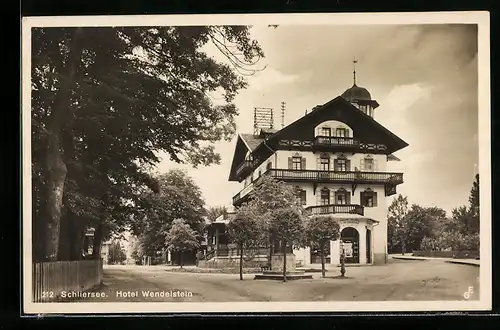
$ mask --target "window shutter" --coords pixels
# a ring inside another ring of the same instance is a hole
[[[350,160],[346,160],[346,169],[347,171],[351,171],[351,169]]]
[[[291,169],[293,168],[293,162],[292,157],[288,157],[288,168]]]
[[[364,199],[364,192],[360,192],[360,204],[361,206],[365,206]]]
[[[321,205],[321,190],[316,190],[316,197],[317,201],[316,205],[319,205],[317,206]]]
[[[338,171],[339,170],[338,167],[338,160],[336,159],[334,159],[334,171]]]
[[[346,204],[350,205],[351,203],[350,201],[351,197],[351,193],[347,192],[346,195]]]
[[[364,161],[366,160],[362,159],[360,161],[360,169],[361,171],[364,170],[364,164],[365,166]]]
[[[301,162],[301,169],[304,170],[306,169],[306,158],[304,157],[302,157]]]
[[[373,207],[377,207],[377,193],[375,192],[373,192]]]
[[[335,192],[332,188],[332,190],[330,190],[330,203],[328,204],[336,204],[337,202],[335,198]]]
[[[373,164],[374,169],[372,170],[377,171],[378,170],[377,161],[375,158],[373,161],[374,166]]]
[[[319,155],[317,158],[317,169],[320,170],[321,168],[321,158]]]

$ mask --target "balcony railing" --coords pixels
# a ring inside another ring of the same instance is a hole
[[[344,146],[351,147],[359,147],[361,142],[357,139],[348,137],[342,137],[320,136],[316,136],[314,140],[314,145],[319,146],[335,146],[340,147]]]
[[[310,170],[275,169],[274,169],[268,169],[263,175],[269,175],[278,180],[294,182],[306,182],[329,183],[347,183],[386,184],[386,194],[390,191],[394,195],[396,185],[403,183],[403,173],[377,172],[345,171],[332,171]],[[259,180],[257,180],[243,189],[232,198],[233,205],[240,202],[252,192]]]
[[[244,198],[252,191],[254,187],[254,183],[252,183],[250,184],[244,188],[234,196],[233,197],[233,205],[238,201],[243,199]]]
[[[245,176],[251,172],[253,167],[253,162],[249,160],[245,160],[237,167],[236,171],[236,175],[239,177],[241,177]]]
[[[323,205],[307,207],[305,208],[306,214],[310,215],[333,214],[355,214],[363,216],[364,214],[364,208],[359,205],[349,204],[351,205],[335,204],[330,204],[328,205]]]
[[[395,185],[403,183],[403,173],[375,172],[347,171],[333,171],[311,170],[272,169],[268,169],[265,174],[270,175],[278,180],[289,181],[323,182],[352,183],[389,183]]]

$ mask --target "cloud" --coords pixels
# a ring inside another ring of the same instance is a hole
[[[438,205],[447,210],[466,203],[473,178],[473,167],[478,161],[478,147],[477,26],[473,25],[442,25],[375,26],[280,26],[276,29],[256,26],[251,32],[263,47],[266,57],[260,64],[267,65],[266,69],[249,79],[249,87],[236,97],[235,102],[241,112],[236,121],[239,132],[252,132],[253,107],[274,107],[278,119],[281,100],[286,102],[285,123],[289,123],[303,116],[306,110],[335,98],[352,85],[353,56],[358,60],[356,68],[358,85],[365,87],[380,104],[375,113],[375,119],[409,143],[409,146],[396,154],[403,161],[389,163],[391,168],[404,170],[405,183],[397,189],[409,197],[409,201],[427,205]],[[235,141],[216,144],[222,156],[222,165],[190,171],[201,187],[209,204],[229,204],[233,195],[240,189],[239,185],[227,181]]]

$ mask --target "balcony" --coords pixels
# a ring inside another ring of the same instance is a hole
[[[330,183],[355,183],[378,184],[388,184],[395,185],[403,183],[403,173],[375,172],[347,171],[332,171],[310,170],[273,169],[268,169],[265,174],[270,175],[276,179],[279,180],[295,182],[307,182]]]
[[[312,215],[335,214],[355,214],[363,216],[364,214],[364,208],[359,205],[349,204],[351,205],[335,204],[330,204],[328,205],[323,205],[307,207],[305,209],[307,215]]]
[[[247,176],[252,172],[253,166],[253,162],[249,160],[245,160],[237,167],[236,172],[236,176],[239,178],[243,178]]]
[[[263,175],[269,175],[278,180],[290,182],[309,182],[315,184],[321,183],[358,184],[384,184],[386,196],[390,196],[396,193],[396,186],[403,183],[403,173],[377,172],[345,171],[332,171],[310,170],[273,169],[268,169]],[[232,198],[233,206],[238,206],[249,198],[254,187],[259,181],[258,179],[243,189]]]
[[[354,138],[346,137],[342,137],[320,136],[316,136],[313,143],[316,146],[340,147],[348,147],[359,148],[360,144],[359,140]]]
[[[234,196],[233,195],[232,201],[234,206],[237,206],[234,204],[238,204],[238,205],[244,202],[249,196],[252,191],[253,191],[254,185],[252,182],[251,184],[250,184],[244,188]]]

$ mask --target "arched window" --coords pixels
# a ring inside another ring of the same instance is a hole
[[[342,205],[346,205],[350,204],[350,196],[349,192],[345,189],[343,188],[339,188],[335,193],[335,204]]]
[[[272,162],[268,162],[266,166],[266,168],[267,170],[272,169]]]
[[[350,171],[350,162],[345,155],[341,154],[334,160],[334,170],[337,171]]]
[[[365,207],[377,207],[377,192],[374,191],[370,188],[368,188],[364,191],[360,192],[360,197],[361,205]]]

